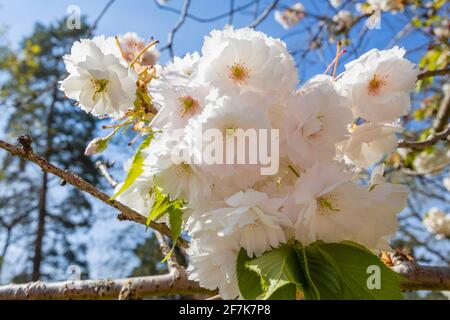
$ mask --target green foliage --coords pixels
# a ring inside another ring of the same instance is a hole
[[[153,134],[149,134],[144,140],[139,147],[132,159],[132,163],[122,186],[111,199],[112,200],[116,199],[120,195],[132,185],[135,181],[143,172],[142,168],[144,160],[144,156],[142,155],[142,151],[149,146],[153,138]]]
[[[184,210],[184,201],[176,199],[172,201],[169,196],[164,194],[160,187],[155,186],[151,192],[155,193],[154,194],[154,203],[152,207],[151,211],[147,219],[147,228],[151,222],[159,219],[167,214],[168,216],[168,222],[171,232],[173,242],[173,246],[171,251],[164,259],[164,261],[171,255],[176,245],[176,240],[181,236],[182,230],[182,217]]]
[[[263,295],[263,299],[270,299],[275,297],[282,298],[295,299],[296,295],[296,289],[301,287],[301,283],[305,283],[300,261],[298,259],[295,250],[292,246],[284,245],[267,253],[256,259],[247,262],[246,265],[248,269],[255,272],[260,276],[264,291]],[[282,293],[277,291],[282,290]]]
[[[239,275],[238,280],[238,284],[241,295],[246,299],[252,300],[256,299],[262,295],[263,291],[261,280],[257,273],[250,270],[246,267],[246,263],[252,260],[251,258],[247,256],[246,252],[242,247],[237,258],[236,269],[236,273]]]
[[[250,260],[242,249],[238,257],[237,264],[237,274],[240,291],[242,296],[247,299],[294,299],[301,293],[306,300],[369,299],[382,300],[403,299],[399,284],[401,279],[398,275],[386,266],[378,257],[362,246],[352,242],[330,243],[324,243],[319,241],[304,247],[296,242],[269,251],[257,259]],[[253,276],[248,272],[254,271]]]

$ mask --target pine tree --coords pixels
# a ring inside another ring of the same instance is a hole
[[[69,30],[66,26],[65,19],[50,25],[37,24],[32,34],[21,41],[20,49],[16,52],[3,48],[0,52],[1,89],[0,94],[1,99],[0,110],[6,117],[5,130],[11,142],[17,136],[26,134],[33,138],[33,149],[48,160],[63,168],[69,169],[94,184],[99,184],[99,177],[94,161],[83,154],[85,146],[93,137],[97,127],[94,118],[75,107],[58,89],[58,81],[64,78],[65,74],[63,55],[69,51],[74,41],[87,36],[87,24],[83,18],[82,30]],[[17,242],[29,255],[26,266],[19,278],[23,280],[54,279],[63,276],[68,265],[76,264],[86,270],[87,265],[84,255],[86,249],[82,238],[94,219],[91,204],[86,196],[76,189],[70,187],[32,165],[6,155],[1,159],[0,176],[0,201],[19,202],[26,213],[24,218],[18,222],[22,241]],[[10,221],[21,213],[17,205],[18,210],[2,214],[4,220]]]

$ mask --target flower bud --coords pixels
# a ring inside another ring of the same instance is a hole
[[[95,138],[89,143],[85,151],[85,155],[88,156],[89,156],[103,152],[107,147],[108,145],[109,139],[107,138]]]

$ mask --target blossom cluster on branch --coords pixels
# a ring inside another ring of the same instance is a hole
[[[89,150],[90,154],[103,150],[115,133],[130,126],[144,136],[144,141],[134,157],[126,165],[127,179],[116,188],[116,199],[150,219],[168,222],[177,237],[182,226],[192,239],[189,250],[189,278],[212,290],[218,288],[223,298],[239,297],[236,273],[236,258],[242,247],[249,257],[257,257],[294,239],[306,245],[319,240],[330,243],[350,240],[371,249],[387,249],[389,237],[397,231],[396,215],[406,206],[406,187],[387,182],[383,177],[383,165],[373,169],[370,181],[363,181],[358,174],[363,169],[371,168],[397,147],[397,133],[403,132],[398,120],[410,110],[410,93],[414,87],[418,72],[414,65],[404,58],[405,50],[397,47],[382,51],[374,49],[346,65],[343,74],[336,76],[337,55],[332,77],[326,74],[315,76],[300,87],[294,61],[283,42],[249,28],[229,29],[214,30],[205,39],[201,53],[188,54],[182,58],[177,57],[165,66],[155,65],[156,53],[146,58],[154,43],[134,48],[132,37],[137,44],[137,35],[128,34],[129,51],[123,39],[99,37],[75,43],[70,54],[65,59],[69,76],[61,84],[61,89],[84,110],[98,116],[108,116],[120,122],[108,137],[95,141]],[[244,155],[238,153],[243,145]]]

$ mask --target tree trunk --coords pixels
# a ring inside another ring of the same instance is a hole
[[[36,235],[34,254],[33,262],[33,266],[32,281],[38,281],[41,275],[42,250],[43,239],[45,234],[46,205],[48,176],[46,172],[43,172],[42,178],[42,182],[40,190],[39,198],[38,219],[38,223]]]
[[[43,170],[42,180],[39,197],[38,212],[38,224],[36,233],[35,246],[33,261],[33,266],[32,281],[38,281],[41,275],[41,264],[43,259],[42,252],[43,241],[45,234],[45,222],[47,214],[47,208],[46,204],[47,200],[48,182],[48,173]],[[47,133],[46,138],[46,147],[44,155],[46,159],[50,160],[52,155],[53,131],[53,121],[55,108],[57,100],[57,86],[55,86],[52,93],[52,100],[49,109],[46,126]]]

